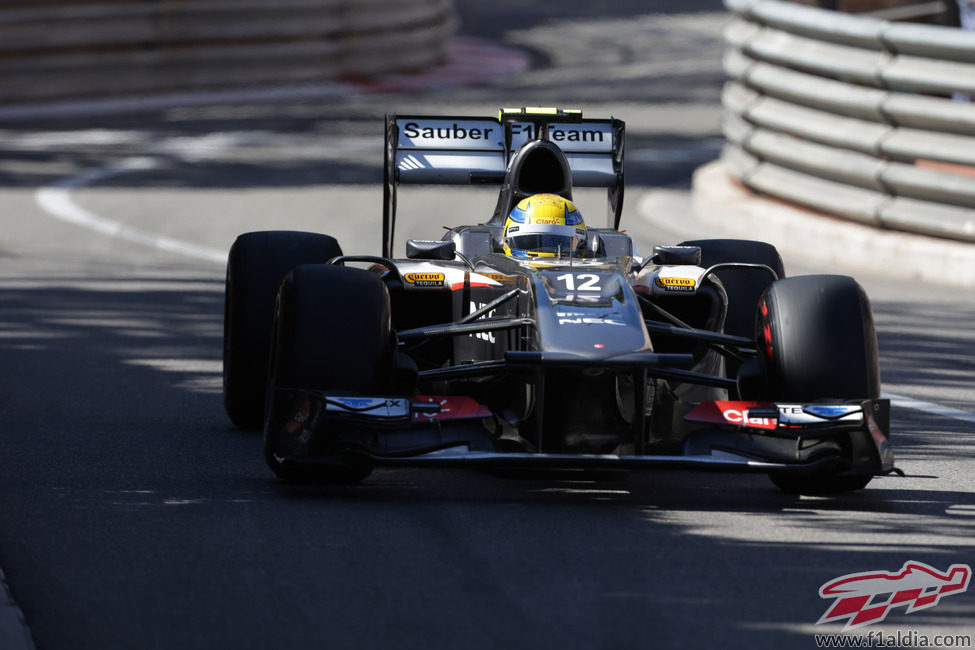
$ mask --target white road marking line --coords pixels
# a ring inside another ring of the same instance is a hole
[[[975,414],[955,408],[904,396],[887,393],[883,393],[882,397],[890,399],[893,406],[906,408],[970,423],[975,423]]]
[[[118,164],[97,169],[61,180],[50,185],[39,188],[35,195],[35,201],[41,209],[62,221],[113,237],[194,258],[222,264],[226,263],[227,255],[225,251],[156,234],[119,223],[86,210],[73,201],[70,191],[126,172],[153,168],[156,163],[152,158],[139,157],[128,159]]]

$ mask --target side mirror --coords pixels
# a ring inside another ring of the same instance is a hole
[[[689,265],[700,266],[701,260],[701,247],[697,246],[655,246],[653,250],[652,262],[661,265]]]
[[[443,260],[453,260],[455,256],[456,246],[453,241],[433,240],[408,240],[406,244],[406,256],[410,259]]]

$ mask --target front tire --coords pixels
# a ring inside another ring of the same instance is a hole
[[[284,279],[279,292],[268,394],[268,409],[265,425],[265,457],[272,470],[283,480],[295,482],[313,481],[339,483],[357,483],[371,472],[371,465],[362,458],[330,448],[328,441],[314,440],[310,443],[314,448],[308,465],[290,458],[286,451],[282,453],[281,430],[296,409],[294,390],[312,389],[326,391],[333,395],[381,395],[389,393],[394,377],[394,339],[391,325],[388,290],[377,274],[359,269],[327,265],[303,265],[295,268]]]
[[[771,401],[808,403],[820,400],[853,400],[880,397],[880,380],[876,334],[870,304],[863,288],[850,277],[827,275],[793,277],[775,282],[766,293],[759,305],[756,335],[759,361],[766,399]],[[772,472],[769,479],[783,491],[801,494],[833,494],[863,489],[873,477],[869,474],[801,475],[788,472]],[[829,447],[842,451],[831,443]]]
[[[864,291],[854,279],[846,276],[812,275],[789,278],[778,281],[772,285],[760,303],[756,336],[759,349],[759,362],[766,384],[767,398],[773,401],[807,401],[821,399],[864,399],[880,397],[880,386],[877,341],[870,303]]]

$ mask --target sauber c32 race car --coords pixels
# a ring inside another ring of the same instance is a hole
[[[582,117],[581,112],[556,109],[502,109],[498,118],[387,115],[381,255],[346,255],[329,235],[284,231],[241,234],[230,251],[227,271],[224,349],[225,410],[238,426],[264,429],[266,461],[278,476],[289,481],[358,482],[377,465],[584,468],[677,467],[766,473],[783,490],[801,493],[843,492],[863,488],[872,477],[895,471],[889,441],[889,401],[881,399],[876,338],[869,300],[852,277],[828,275],[787,277],[775,247],[762,242],[724,239],[689,241],[638,256],[629,236],[619,230],[623,196],[624,122]],[[505,222],[523,200],[543,193],[571,202],[573,187],[606,187],[609,207],[606,227],[578,228],[584,250],[519,257],[506,253]],[[405,183],[500,185],[495,213],[481,224],[453,226],[438,240],[406,241],[406,258],[393,258],[397,188]]]

